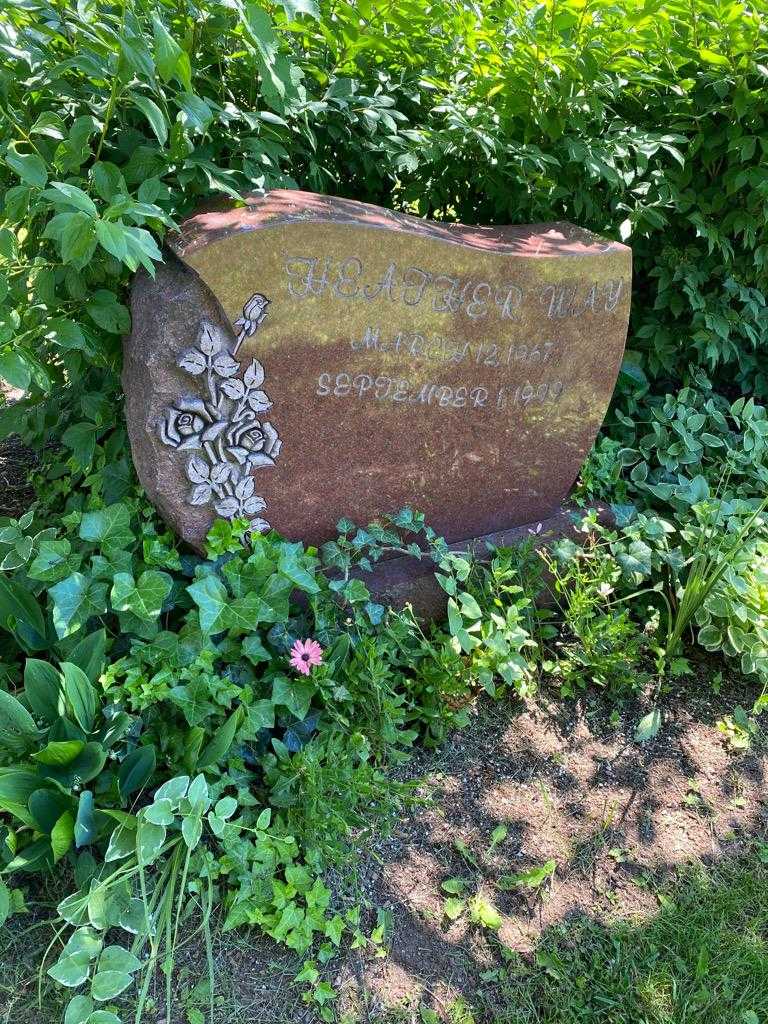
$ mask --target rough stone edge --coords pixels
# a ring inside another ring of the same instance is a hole
[[[396,608],[410,604],[417,618],[425,621],[441,619],[446,613],[447,596],[435,579],[435,564],[431,561],[401,556],[380,562],[371,574],[360,574],[375,600]],[[584,538],[577,528],[577,523],[592,511],[597,511],[598,521],[604,525],[611,525],[616,521],[608,506],[600,504],[582,508],[567,506],[560,509],[550,517],[540,522],[519,526],[450,544],[449,549],[454,552],[469,552],[482,560],[488,554],[488,547],[509,547],[532,540],[537,549],[565,537],[579,542]]]
[[[164,263],[157,266],[154,279],[144,270],[137,272],[131,287],[130,306],[132,321],[132,332],[123,338],[123,358],[122,383],[125,400],[125,416],[133,462],[140,482],[161,517],[181,539],[200,553],[215,517],[211,507],[187,505],[184,497],[190,486],[184,471],[185,461],[178,452],[162,444],[152,418],[180,396],[191,391],[189,379],[177,365],[177,357],[196,342],[203,318],[219,328],[236,344],[232,328],[219,301],[194,270],[178,257],[168,246],[163,246]]]

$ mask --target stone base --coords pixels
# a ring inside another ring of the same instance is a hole
[[[445,616],[447,596],[435,579],[435,566],[432,561],[400,556],[379,563],[372,574],[360,574],[375,600],[396,608],[411,604],[415,614],[421,620],[439,619]],[[566,536],[576,541],[584,536],[577,531],[576,525],[589,511],[597,511],[600,523],[609,524],[614,518],[607,507],[595,504],[589,508],[565,507],[541,522],[519,526],[451,544],[450,550],[456,552],[468,552],[483,560],[487,555],[487,546],[508,547],[533,539],[536,547],[541,547]]]

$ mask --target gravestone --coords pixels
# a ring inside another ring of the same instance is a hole
[[[125,346],[124,388],[131,448],[141,482],[166,521],[188,542],[199,549],[215,516],[248,518],[256,531],[273,527],[289,539],[318,544],[334,535],[337,521],[346,516],[361,524],[407,505],[423,512],[437,532],[456,543],[513,528],[535,532],[557,514],[603,421],[622,358],[630,305],[631,255],[629,248],[565,223],[495,228],[439,224],[356,202],[295,191],[279,191],[247,198],[244,206],[206,209],[185,221],[155,279],[141,273],[132,293],[133,331]]]

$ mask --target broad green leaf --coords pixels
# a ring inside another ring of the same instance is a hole
[[[24,672],[24,691],[26,699],[33,713],[50,724],[57,719],[62,711],[61,688],[61,679],[59,673],[50,663],[40,660],[31,658],[26,660]]]
[[[0,749],[4,749],[14,755],[20,755],[27,751],[36,740],[39,735],[39,731],[33,718],[20,702],[15,699],[12,695],[0,689]]]
[[[557,865],[555,860],[549,860],[542,866],[529,869],[513,875],[501,875],[496,883],[500,889],[510,890],[519,887],[537,889],[554,874]]]
[[[130,315],[128,309],[118,301],[114,293],[105,289],[97,289],[93,296],[86,304],[86,311],[93,321],[105,331],[116,334],[126,334],[130,329]]]
[[[143,95],[135,93],[131,93],[131,98],[134,103],[142,112],[149,122],[153,132],[161,146],[165,146],[168,138],[168,125],[164,114],[154,101]]]
[[[70,1002],[67,1007],[64,1018],[64,1024],[88,1024],[93,1010],[93,1001],[89,996],[77,995]]]
[[[155,770],[156,758],[154,746],[150,745],[145,745],[138,747],[125,757],[118,771],[118,784],[121,797],[125,799],[135,792],[142,789],[151,779]]]
[[[67,661],[79,667],[93,684],[97,684],[105,663],[106,639],[106,630],[102,628],[89,634],[77,643],[68,653]]]
[[[24,630],[24,640],[28,639],[26,631],[31,631],[43,641],[46,633],[45,622],[40,607],[35,598],[22,584],[11,580],[0,578],[0,625],[12,632]]]
[[[502,923],[502,919],[497,909],[487,900],[478,894],[470,900],[468,906],[472,922],[493,930],[498,929]]]
[[[81,189],[74,185],[62,182],[54,181],[49,188],[44,191],[43,195],[54,203],[72,207],[73,209],[84,213],[93,218],[98,216],[97,208],[88,195]]]
[[[654,738],[658,733],[661,727],[662,721],[661,710],[657,708],[644,716],[639,722],[635,730],[634,737],[637,742],[646,742]]]
[[[137,832],[137,852],[140,862],[146,866],[152,863],[159,856],[166,837],[166,831],[165,826],[153,824],[140,817]]]
[[[121,262],[125,262],[128,252],[127,234],[125,226],[121,221],[98,220],[95,225],[96,237],[100,245],[109,253]]]
[[[78,849],[93,843],[97,836],[97,828],[95,815],[93,794],[89,790],[85,790],[80,793],[77,815],[74,827],[74,835],[75,843]]]
[[[0,379],[8,383],[11,387],[26,391],[31,381],[31,369],[20,351],[0,353]]]
[[[78,987],[86,981],[90,972],[90,963],[87,954],[80,952],[61,958],[47,971],[48,975],[60,984],[66,987]]]
[[[85,732],[89,733],[94,727],[97,702],[97,695],[86,674],[77,665],[64,661],[61,666],[64,693],[72,709],[76,721]]]
[[[119,824],[114,830],[111,836],[104,858],[106,863],[110,863],[134,855],[136,851],[136,845],[137,833],[135,828],[130,828],[123,824]]]
[[[4,881],[0,878],[0,928],[4,925],[11,912],[11,893]]]
[[[141,969],[141,963],[137,957],[127,949],[117,945],[110,945],[104,949],[99,960],[99,971],[118,971],[129,974],[132,974]]]
[[[74,828],[75,820],[71,811],[66,811],[56,822],[51,832],[51,847],[53,855],[54,863],[56,863],[68,852],[74,840]]]
[[[171,825],[174,820],[174,811],[170,800],[166,799],[156,799],[153,803],[144,808],[143,815],[143,820],[156,825],[167,826]]]
[[[209,742],[203,749],[198,759],[196,768],[200,769],[213,766],[223,759],[230,750],[242,718],[241,708],[237,708],[216,731]]]
[[[444,901],[443,908],[444,914],[451,920],[456,920],[463,912],[465,908],[464,900],[457,897],[449,897]]]
[[[99,970],[93,977],[91,985],[91,992],[94,1000],[103,1002],[112,1000],[131,985],[132,981],[131,975],[123,971],[107,970]]]
[[[189,788],[190,780],[188,776],[183,775],[175,777],[168,781],[158,788],[154,795],[154,800],[169,799],[175,809],[180,802],[184,798]]]
[[[56,767],[63,767],[68,765],[78,757],[85,747],[85,742],[80,740],[51,741],[41,750],[32,754],[32,759],[44,765]]]
[[[19,153],[17,147],[17,143],[11,142],[5,154],[5,160],[8,165],[19,177],[23,182],[34,187],[41,188],[45,186],[48,177],[45,162],[37,153]]]
[[[152,21],[153,27],[155,63],[159,74],[163,81],[167,82],[175,78],[187,92],[192,92],[191,70],[190,61],[188,56],[175,41],[157,15],[153,15]]]

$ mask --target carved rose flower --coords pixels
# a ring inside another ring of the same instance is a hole
[[[202,448],[203,443],[215,440],[227,426],[227,421],[221,417],[217,410],[198,397],[186,397],[177,400],[173,405],[167,409],[158,427],[161,440],[172,448],[185,450]]]
[[[274,427],[268,422],[260,422],[253,412],[246,410],[239,419],[228,427],[225,438],[228,452],[242,465],[250,469],[274,464],[275,459],[279,453],[282,443]]]

